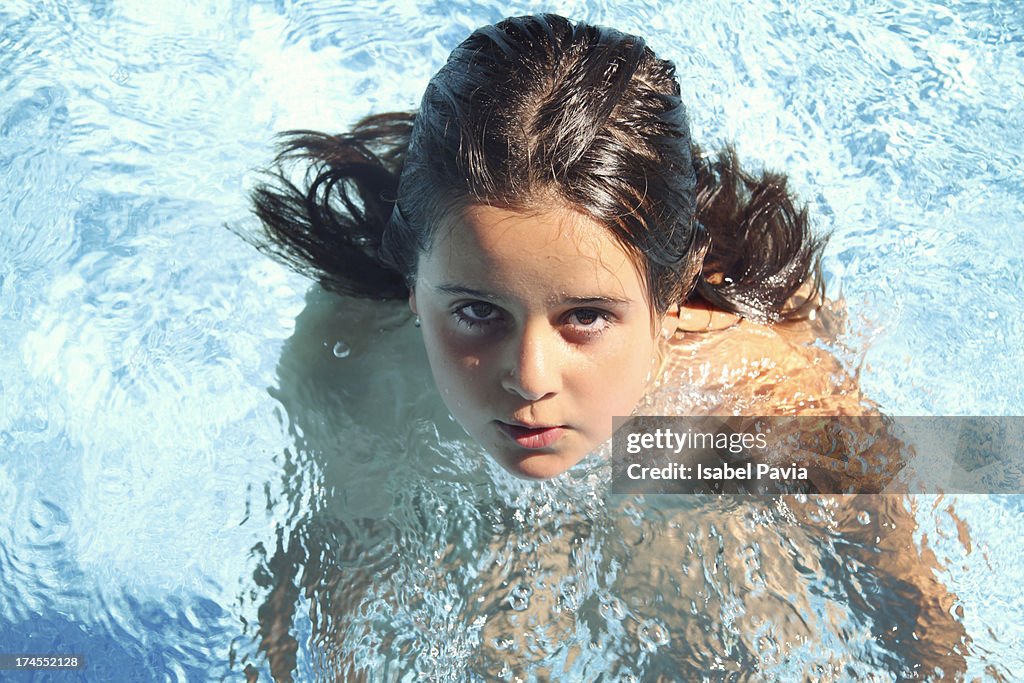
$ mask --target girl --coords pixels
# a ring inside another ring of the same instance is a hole
[[[537,487],[539,499],[496,501],[493,482],[467,482],[447,472],[444,486],[425,485],[403,468],[438,474],[415,460],[390,462],[353,420],[348,442],[327,449],[310,446],[333,438],[320,412],[296,419],[300,402],[322,412],[334,409],[299,382],[281,390],[302,450],[331,452],[322,467],[345,470],[319,480],[342,512],[310,514],[279,539],[256,580],[271,591],[260,610],[260,638],[276,680],[291,680],[297,644],[288,633],[300,589],[310,601],[316,644],[340,680],[397,679],[409,671],[440,679],[596,680],[615,671],[625,679],[686,680],[713,671],[799,678],[822,674],[809,663],[865,677],[881,669],[908,678],[918,663],[950,674],[962,669],[963,628],[948,615],[951,599],[913,550],[912,524],[899,502],[832,507],[778,499],[747,504],[683,497],[648,505],[642,515],[630,500],[609,501],[574,489],[570,469],[611,437],[613,414],[654,413],[848,414],[871,410],[835,360],[811,344],[831,332],[818,267],[821,248],[779,176],[742,173],[731,150],[707,159],[692,142],[672,63],[657,58],[639,37],[546,15],[509,19],[473,32],[430,82],[417,113],[371,115],[346,134],[289,133],[273,183],[256,188],[253,201],[268,238],[257,244],[338,294],[409,301],[437,389],[452,417],[505,468],[522,479],[558,479]],[[831,543],[843,546],[848,567],[869,567],[882,595],[830,583]],[[389,409],[366,394],[369,371],[350,364],[334,391],[351,393],[345,410],[369,415]],[[315,292],[295,332],[335,317]],[[884,653],[865,663],[828,649],[838,643]],[[351,305],[344,323],[353,327],[379,326],[364,306]],[[382,341],[390,358],[410,352],[397,332]],[[311,168],[302,187],[289,181],[290,163]],[[392,486],[370,486],[362,472],[375,467]],[[282,378],[300,361],[293,348],[281,362]],[[418,380],[412,366],[400,379],[414,395]],[[349,483],[343,493],[326,481]]]

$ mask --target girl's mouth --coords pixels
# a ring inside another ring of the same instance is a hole
[[[531,450],[536,450],[546,448],[552,445],[564,435],[565,428],[559,425],[553,426],[531,427],[509,424],[497,420],[498,428],[520,447]]]

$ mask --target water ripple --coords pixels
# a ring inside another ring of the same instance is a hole
[[[951,611],[926,616],[954,640],[961,624],[972,637],[967,669],[1019,678],[1019,549],[1004,539],[1022,531],[1020,506],[1007,498],[921,504],[911,533],[906,510],[843,508],[832,501],[606,500],[607,475],[598,456],[558,482],[527,484],[505,478],[438,408],[424,363],[394,364],[393,358],[422,358],[422,346],[403,311],[339,302],[313,290],[302,310],[301,284],[242,245],[221,226],[245,213],[247,170],[267,162],[271,133],[287,126],[338,129],[368,111],[413,108],[426,80],[473,27],[537,8],[528,2],[382,2],[370,8],[322,0],[154,4],[13,0],[0,11],[0,386],[0,496],[13,522],[0,530],[0,642],[17,644],[23,633],[110,657],[95,675],[130,680],[207,680],[264,660],[252,638],[266,596],[284,566],[287,586],[308,588],[291,608],[301,673],[311,679],[317,652],[327,668],[354,655],[369,665],[444,679],[472,676],[639,680],[686,675],[775,678],[893,678],[931,651],[907,647],[908,576],[925,564],[954,598]],[[823,225],[836,231],[824,266],[850,313],[847,357],[871,395],[902,411],[1012,413],[1021,407],[1024,268],[1017,245],[1024,214],[1024,77],[1020,9],[1014,2],[948,4],[924,1],[858,5],[857,11],[797,3],[712,3],[695,13],[663,2],[577,1],[557,10],[646,35],[657,52],[675,60],[696,136],[708,146],[733,140],[746,160],[785,170]],[[685,387],[672,394],[678,409],[708,399]],[[902,539],[901,553],[876,550],[888,534]],[[968,382],[980,372],[999,381]]]

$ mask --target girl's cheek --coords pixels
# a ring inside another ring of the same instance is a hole
[[[464,334],[458,330],[447,329],[443,328],[430,339],[431,355],[442,362],[447,371],[462,374],[479,372],[487,367],[489,356],[493,354],[494,349],[490,347],[477,336]]]
[[[447,354],[454,357],[478,356],[487,347],[481,335],[467,332],[456,328],[455,323],[448,321],[446,326],[441,328],[439,336],[439,342]]]

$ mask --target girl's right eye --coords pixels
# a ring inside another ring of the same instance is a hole
[[[500,317],[496,306],[486,302],[479,301],[462,305],[455,309],[454,314],[457,320],[468,327],[474,327],[480,325],[485,325],[497,321]]]

